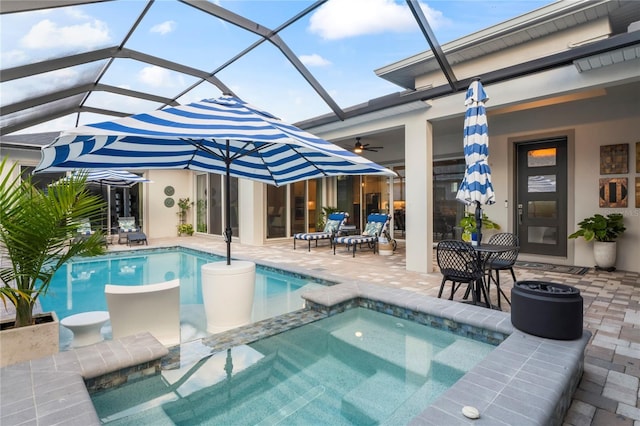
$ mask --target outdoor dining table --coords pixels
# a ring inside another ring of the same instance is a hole
[[[475,282],[474,289],[476,295],[475,300],[482,301],[481,296],[484,295],[485,303],[488,308],[500,309],[491,305],[491,301],[488,292],[488,284],[485,280],[486,274],[485,274],[487,262],[494,256],[498,254],[508,252],[517,248],[514,246],[494,244],[479,244],[476,246],[472,246],[477,256],[477,260],[480,268],[483,272],[481,278]]]

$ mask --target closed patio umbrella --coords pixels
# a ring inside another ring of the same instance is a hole
[[[244,178],[278,186],[318,177],[361,174],[395,176],[394,172],[329,142],[282,121],[269,113],[252,106],[235,97],[226,95],[216,99],[209,99],[182,106],[172,107],[106,122],[83,126],[61,133],[57,139],[42,150],[42,160],[35,171],[56,171],[74,169],[185,169],[226,175],[226,227],[224,235],[227,243],[227,264],[230,265],[230,246],[232,234],[230,223],[229,176]]]
[[[495,196],[491,180],[491,171],[488,162],[489,151],[488,146],[488,130],[486,113],[484,103],[489,99],[479,79],[474,81],[470,85],[467,91],[465,101],[466,110],[465,114],[463,142],[466,168],[464,177],[457,194],[456,198],[469,205],[476,204],[475,215],[478,239],[478,245],[481,240],[482,216],[481,205],[495,204]]]

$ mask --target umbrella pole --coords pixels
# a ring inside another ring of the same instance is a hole
[[[231,247],[232,231],[230,217],[231,212],[230,203],[231,198],[230,195],[230,165],[231,161],[230,154],[230,143],[227,138],[226,145],[226,153],[225,162],[226,166],[225,189],[225,221],[226,225],[225,227],[224,238],[227,245],[227,265],[230,265],[231,261]]]
[[[479,201],[476,201],[475,219],[476,221],[476,230],[477,234],[478,244],[479,246],[481,244],[482,236],[481,232],[482,224],[482,212],[481,205]]]

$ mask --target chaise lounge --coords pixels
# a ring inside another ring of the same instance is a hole
[[[316,247],[317,247],[318,240],[329,240],[331,245],[334,238],[341,228],[345,225],[346,221],[349,216],[347,212],[337,212],[329,214],[324,230],[319,232],[303,233],[296,233],[294,236],[294,251],[296,248],[296,240],[306,240],[308,243],[308,251],[310,251],[311,245],[311,241],[315,241]]]
[[[120,217],[118,220],[118,244],[125,242],[130,246],[132,242],[148,244],[146,234],[136,225],[134,217]]]
[[[372,213],[367,218],[367,223],[364,230],[361,235],[337,236],[334,238],[333,251],[335,256],[337,244],[345,244],[348,250],[351,246],[352,248],[353,257],[355,257],[356,249],[359,244],[361,248],[364,242],[373,249],[374,255],[377,251],[379,238],[389,225],[391,217],[386,214]]]

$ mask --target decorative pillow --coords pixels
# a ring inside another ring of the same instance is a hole
[[[128,220],[120,220],[119,223],[119,227],[123,229],[122,230],[126,232],[130,232],[135,229],[135,220],[130,220],[126,219]]]
[[[324,231],[324,232],[329,233],[333,233],[337,232],[339,226],[341,221],[339,220],[328,220],[325,226]]]
[[[384,223],[378,222],[368,222],[365,227],[365,229],[362,234],[364,235],[373,236],[378,236],[382,228],[383,224]]]
[[[89,222],[84,222],[80,224],[77,230],[78,234],[83,235],[88,235],[92,234],[92,232],[91,227]]]

